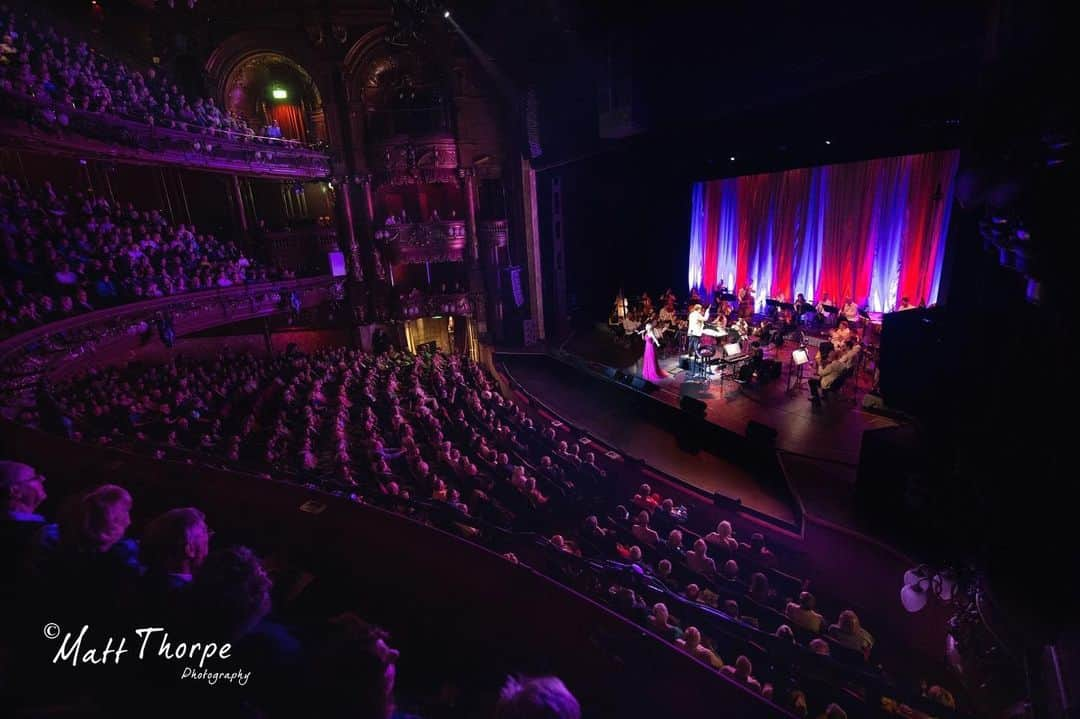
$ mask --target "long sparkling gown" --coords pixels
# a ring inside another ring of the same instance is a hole
[[[664,379],[668,376],[659,366],[656,355],[656,346],[652,338],[646,334],[645,338],[645,345],[642,363],[642,376],[647,380],[656,382]]]

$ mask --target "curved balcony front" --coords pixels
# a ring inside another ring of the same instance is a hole
[[[382,245],[385,254],[392,264],[415,264],[445,262],[461,262],[465,259],[466,236],[466,223],[461,220],[451,220],[422,223],[401,223],[379,227],[374,233],[375,239]]]
[[[52,153],[83,159],[98,159],[157,165],[165,164],[192,169],[208,170],[271,178],[320,179],[331,175],[330,159],[328,153],[306,147],[297,141],[254,137],[242,134],[176,122],[174,127],[156,126],[111,115],[81,111],[6,92],[0,92],[0,134],[8,146],[28,150],[48,149]]]

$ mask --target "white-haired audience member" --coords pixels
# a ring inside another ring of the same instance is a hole
[[[762,686],[760,682],[752,676],[753,667],[751,661],[744,655],[740,655],[736,660],[735,665],[726,665],[721,670],[736,681],[745,685],[758,692],[762,692]]]
[[[495,719],[580,719],[581,711],[579,703],[561,680],[555,677],[542,677],[518,678],[510,677],[502,689],[495,710]]]
[[[734,552],[738,550],[739,546],[738,540],[734,537],[731,522],[724,520],[718,523],[715,531],[708,534],[704,538],[707,543],[717,548],[723,549],[729,552]]]
[[[681,639],[676,640],[676,644],[683,648],[686,652],[707,663],[715,669],[721,669],[724,665],[722,660],[710,649],[702,644],[702,638],[699,630],[695,627],[691,626],[686,628]]]
[[[688,566],[692,571],[709,576],[715,575],[716,570],[715,561],[708,554],[708,549],[706,541],[700,538],[694,541],[692,550],[686,553],[686,561]]]
[[[820,633],[824,625],[824,619],[822,615],[815,611],[816,601],[812,594],[804,591],[799,596],[798,603],[790,602],[786,605],[785,615],[791,622],[801,628],[814,633]]]
[[[858,617],[853,610],[845,610],[840,613],[837,623],[830,626],[827,634],[838,643],[844,646],[859,652],[868,658],[874,644],[874,640],[871,634],[862,628]]]
[[[637,516],[631,530],[631,532],[638,541],[649,546],[655,546],[660,542],[659,534],[649,526],[649,514],[645,511],[641,511]]]

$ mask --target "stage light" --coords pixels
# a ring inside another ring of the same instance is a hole
[[[445,10],[443,16],[445,19],[449,19],[451,14],[449,10]]]
[[[735,156],[730,156],[729,160],[733,162],[736,159]]]
[[[287,99],[288,95],[287,90],[283,88],[278,87],[272,89],[272,95],[273,99],[280,100]]]
[[[831,145],[831,140],[826,139],[825,142],[826,145]]]

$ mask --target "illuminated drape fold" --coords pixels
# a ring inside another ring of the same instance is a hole
[[[837,303],[849,298],[873,311],[890,311],[904,295],[916,303],[936,303],[959,152],[942,151],[695,183],[692,192],[691,241],[688,284],[708,294],[722,278],[729,287],[741,287],[752,280],[760,307],[767,297],[804,295],[817,300],[827,294]]]

